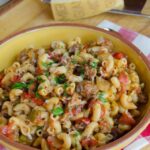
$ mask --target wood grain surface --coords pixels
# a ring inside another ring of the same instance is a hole
[[[53,19],[51,10],[49,5],[46,5],[40,2],[40,0],[22,0],[21,2],[16,5],[12,8],[8,9],[7,12],[1,14],[0,17],[0,40],[17,31],[31,27],[47,23],[55,22]],[[129,16],[125,15],[121,15],[106,13],[104,13],[99,15],[92,17],[80,20],[72,21],[74,22],[92,25],[96,26],[99,23],[105,19],[116,23],[120,25],[135,31],[139,32],[148,36],[150,36],[150,19],[141,17]]]
[[[29,28],[35,26],[50,23],[55,22],[53,19],[51,10],[49,5],[46,5],[40,2],[40,0],[21,0],[18,4],[13,7],[12,6],[3,13],[0,14],[0,40],[1,40],[14,33],[21,30]],[[150,19],[141,17],[129,16],[125,15],[121,15],[106,13],[104,13],[99,15],[85,19],[74,21],[72,22],[87,24],[96,26],[99,23],[104,20],[109,20],[120,25],[130,29],[137,32],[141,33],[150,37]],[[142,150],[150,150],[150,145],[147,146],[147,147]],[[149,12],[150,6],[150,2],[146,7]]]
[[[146,14],[150,15],[150,0],[147,0],[145,5],[142,11],[143,14]]]

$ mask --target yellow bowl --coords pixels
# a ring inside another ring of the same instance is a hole
[[[55,24],[45,25],[33,28],[16,34],[4,40],[0,43],[0,70],[1,70],[7,67],[12,63],[16,56],[21,50],[30,46],[33,45],[38,48],[50,44],[51,41],[56,40],[62,40],[67,41],[76,37],[81,37],[83,40],[83,42],[87,42],[93,40],[95,40],[100,37],[104,37],[110,39],[113,43],[116,51],[119,51],[124,53],[128,56],[129,60],[130,60],[136,64],[138,73],[139,73],[141,79],[145,84],[145,93],[147,94],[148,98],[148,103],[142,107],[141,112],[141,116],[138,124],[129,132],[120,138],[115,141],[98,148],[98,150],[103,150],[108,149],[113,150],[118,150],[124,147],[134,140],[146,127],[150,122],[150,86],[150,66],[146,58],[136,47],[126,40],[120,36],[115,34],[115,33],[94,27],[83,25],[66,23],[62,23],[60,24]],[[19,149],[24,150],[32,150],[36,149],[11,141],[2,135],[0,135],[0,143],[10,149],[17,150]]]

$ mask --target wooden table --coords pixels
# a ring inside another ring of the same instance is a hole
[[[53,19],[51,11],[49,5],[42,4],[39,0],[23,0],[17,4],[13,7],[9,9],[6,11],[1,12],[0,17],[0,40],[17,31],[35,26],[47,23],[55,22]],[[96,26],[99,23],[105,19],[116,23],[120,25],[130,29],[136,31],[145,35],[150,36],[150,19],[141,17],[130,16],[124,15],[119,15],[107,13],[104,13],[99,15],[81,20],[73,21],[71,22],[74,22],[92,25]]]
[[[0,40],[1,40],[9,35],[13,34],[14,32],[29,28],[35,26],[48,23],[55,22],[53,19],[51,10],[50,9],[49,5],[42,4],[40,1],[36,0],[21,0],[23,1],[19,2],[12,7],[6,10],[1,11],[0,14]],[[104,20],[109,20],[118,24],[125,27],[135,31],[141,33],[150,37],[150,19],[141,17],[129,16],[123,15],[119,15],[107,13],[104,13],[99,15],[85,19],[75,21],[71,21],[73,22],[87,24],[96,26],[99,23]],[[148,147],[143,149],[144,150],[150,150],[150,144]]]

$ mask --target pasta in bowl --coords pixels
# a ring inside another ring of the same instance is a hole
[[[11,150],[18,150],[53,149],[71,149],[120,150],[135,139],[146,127],[150,122],[149,116],[150,114],[150,66],[144,55],[134,46],[126,40],[113,32],[85,25],[66,23],[44,25],[20,32],[0,42],[0,107],[0,143]]]
[[[146,96],[143,91],[144,87],[144,83],[140,81],[140,78],[136,70],[136,66],[133,62],[129,61],[127,55],[121,52],[116,52],[113,43],[106,38],[101,38],[90,42],[82,43],[82,38],[78,37],[68,42],[61,40],[52,41],[46,48],[27,48],[21,51],[19,55],[11,65],[3,70],[0,74],[0,94],[1,104],[0,127],[0,133],[14,141],[44,150],[52,149],[57,150],[63,149],[67,150],[72,149],[72,150],[93,149],[113,141],[124,135],[124,134],[132,129],[138,122],[138,118],[141,114],[140,105],[145,105],[147,102]]]

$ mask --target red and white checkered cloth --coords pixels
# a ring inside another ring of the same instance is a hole
[[[108,28],[118,32],[124,37],[134,44],[136,46],[146,55],[150,62],[150,38],[147,37],[127,29],[120,26],[109,21],[105,20],[104,21],[97,25],[97,27],[104,28]],[[147,145],[150,144],[150,124],[135,140],[126,147],[125,146],[124,150],[140,150]],[[1,145],[0,146],[0,150],[8,150]]]
[[[104,28],[108,28],[113,30],[119,33],[124,37],[134,44],[137,47],[146,55],[149,61],[150,61],[150,38],[149,38],[145,36],[132,31],[118,25],[109,21],[105,20],[104,21],[97,25],[97,27]],[[150,123],[147,128],[131,143],[128,146],[123,149],[125,150],[140,150],[147,145],[150,144]]]

